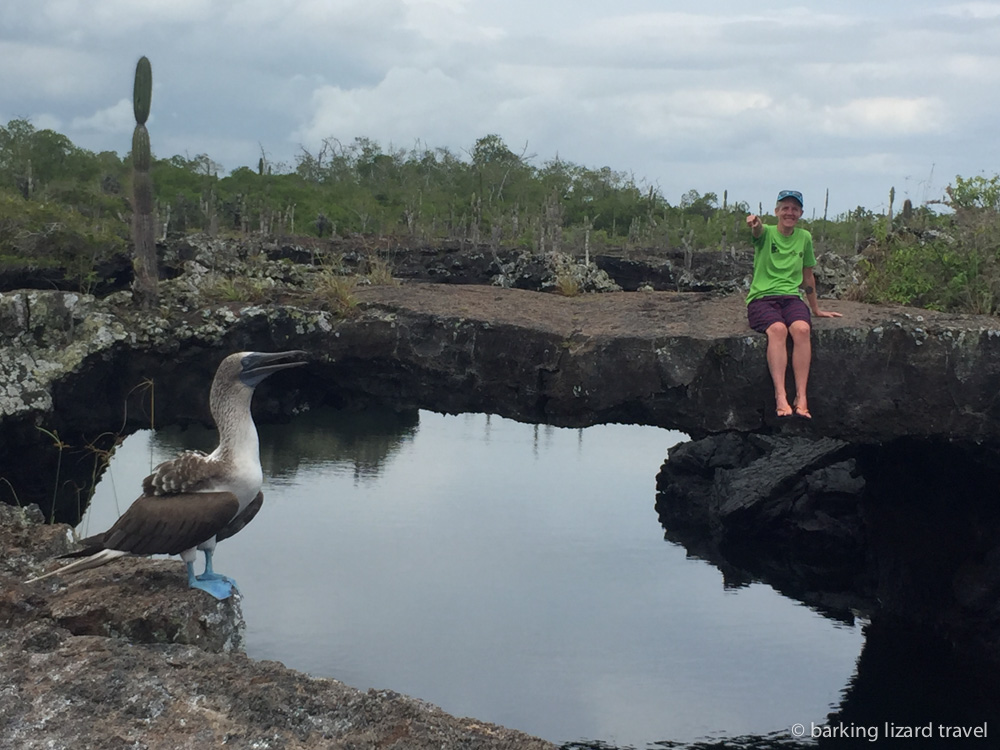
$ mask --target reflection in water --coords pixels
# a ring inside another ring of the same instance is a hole
[[[351,464],[356,478],[376,478],[382,467],[406,442],[411,441],[416,433],[419,417],[417,409],[398,411],[386,408],[378,410],[334,412],[330,410],[311,411],[299,416],[290,424],[262,426],[259,431],[267,436],[261,440],[261,460],[265,477],[272,480],[292,476],[301,466],[312,467]],[[154,451],[168,457],[185,450],[195,449],[209,452],[218,444],[218,434],[213,428],[190,427],[184,430],[163,430],[153,434]]]
[[[255,522],[218,549],[219,566],[239,581],[248,628],[248,653],[361,688],[388,688],[427,700],[452,713],[496,722],[560,742],[646,747],[740,736],[775,737],[796,722],[823,722],[840,701],[862,645],[861,627],[832,621],[758,583],[727,591],[718,570],[664,540],[654,508],[655,476],[669,446],[684,436],[655,428],[611,425],[575,430],[523,424],[495,417],[376,411],[362,415],[320,413],[260,430],[265,470],[265,505]],[[185,447],[211,448],[215,437],[190,430],[134,435],[119,451],[94,500],[92,526],[101,512],[114,513],[114,487],[136,487],[151,465]]]
[[[1000,675],[994,665],[959,656],[953,644],[910,625],[885,617],[873,621],[865,628],[866,644],[860,657],[857,672],[848,685],[843,703],[830,718],[830,724],[871,727],[883,728],[887,722],[896,726],[925,726],[929,723],[953,726],[974,727],[986,724],[994,731],[1000,730]],[[981,741],[970,743],[974,747],[984,747]]]

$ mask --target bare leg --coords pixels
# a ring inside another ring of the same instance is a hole
[[[775,322],[766,329],[767,341],[767,351],[766,356],[768,368],[772,379],[774,390],[777,416],[781,417],[792,415],[792,409],[788,402],[785,384],[786,373],[788,361],[787,346],[788,327],[783,323]]]
[[[792,366],[796,389],[796,397],[794,403],[795,413],[800,416],[812,418],[808,408],[807,389],[808,379],[811,361],[811,326],[804,321],[794,321],[789,328],[793,340]]]

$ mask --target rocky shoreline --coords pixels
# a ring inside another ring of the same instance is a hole
[[[131,559],[73,576],[71,581],[57,578],[26,585],[22,580],[42,570],[50,557],[71,549],[68,526],[44,524],[38,509],[0,505],[0,747],[21,750],[51,748],[172,750],[219,747],[306,750],[313,748],[481,748],[485,750],[555,750],[551,743],[481,721],[453,717],[430,704],[387,690],[358,690],[331,679],[314,678],[274,662],[250,660],[243,651],[243,620],[238,596],[221,602],[186,586],[181,566],[174,560]]]

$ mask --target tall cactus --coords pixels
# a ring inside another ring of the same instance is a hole
[[[136,124],[132,140],[133,186],[133,237],[135,253],[134,262],[135,279],[133,289],[135,300],[144,309],[150,309],[158,303],[158,276],[154,230],[153,206],[154,202],[152,181],[150,176],[151,154],[149,134],[145,125],[150,109],[152,89],[152,76],[150,61],[143,55],[136,66],[133,95],[133,106]]]

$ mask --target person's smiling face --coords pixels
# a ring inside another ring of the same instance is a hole
[[[785,198],[778,203],[775,209],[775,214],[778,220],[778,228],[781,233],[787,235],[791,234],[803,213],[802,206],[793,198]]]

